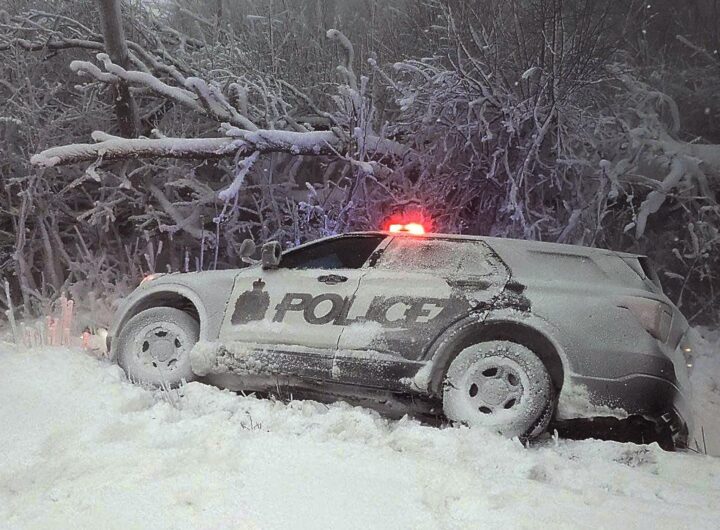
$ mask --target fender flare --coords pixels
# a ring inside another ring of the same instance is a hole
[[[172,283],[162,283],[155,286],[151,285],[133,293],[125,301],[117,313],[114,319],[115,323],[110,331],[109,337],[115,337],[119,332],[128,320],[141,311],[150,307],[163,304],[147,304],[148,299],[162,296],[164,294],[179,296],[189,300],[193,305],[197,311],[199,319],[200,329],[200,340],[205,340],[208,333],[208,318],[207,309],[197,293],[184,285]]]

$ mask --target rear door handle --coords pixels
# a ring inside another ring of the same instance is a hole
[[[344,276],[333,274],[327,275],[322,275],[317,278],[318,281],[326,284],[333,285],[344,282],[348,280],[348,278]]]

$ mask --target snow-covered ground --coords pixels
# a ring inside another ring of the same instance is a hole
[[[694,439],[700,441],[697,445],[704,452],[720,457],[720,330],[711,330],[696,328],[693,332],[694,353],[691,357],[692,364],[691,381],[693,389],[693,410],[695,425]]]
[[[412,421],[388,421],[369,411],[342,404],[327,406],[308,401],[285,403],[240,396],[196,383],[188,384],[178,395],[146,391],[126,382],[119,368],[77,350],[53,349],[14,351],[0,350],[0,529],[168,528],[213,529],[266,528],[656,528],[718,528],[720,524],[720,458],[688,453],[665,453],[657,447],[594,441],[551,441],[531,448],[476,429],[427,427]]]

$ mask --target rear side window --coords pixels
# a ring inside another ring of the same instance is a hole
[[[382,241],[385,236],[358,236],[354,237],[344,237],[320,242],[290,251],[283,255],[279,268],[292,269],[354,269],[361,268]]]
[[[653,265],[649,259],[645,256],[641,256],[637,258],[642,269],[646,276],[652,283],[656,287],[659,292],[663,291],[661,282],[659,277]]]
[[[662,286],[656,272],[647,257],[643,256],[632,257],[630,256],[620,256],[623,261],[634,273],[632,279],[639,283],[638,288],[644,288],[653,292],[662,293]],[[628,277],[627,282],[631,282]]]
[[[489,250],[486,244],[481,241],[465,240],[450,240],[406,237],[395,237],[383,253],[376,266],[376,268],[410,270],[428,272],[434,272],[451,275],[460,273],[477,275],[490,274],[492,270],[488,257]]]

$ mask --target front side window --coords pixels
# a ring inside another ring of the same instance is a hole
[[[433,272],[446,275],[454,275],[459,273],[470,274],[489,274],[491,270],[488,260],[488,248],[482,241],[418,238],[404,237],[395,237],[385,250],[377,264],[377,268],[408,270],[423,272]]]
[[[385,236],[352,236],[323,241],[290,251],[283,255],[279,268],[294,269],[356,269],[361,268],[382,241]]]

